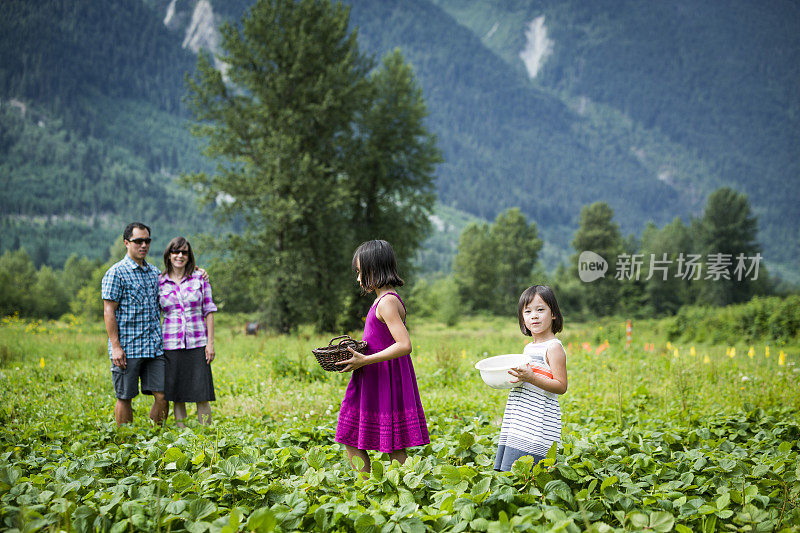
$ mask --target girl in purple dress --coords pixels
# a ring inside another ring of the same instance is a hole
[[[396,260],[391,245],[382,239],[364,242],[355,252],[352,264],[364,292],[374,292],[376,297],[366,317],[363,339],[368,344],[363,354],[350,349],[352,357],[336,364],[342,366],[342,372],[353,372],[340,408],[335,441],[345,445],[351,464],[355,456],[361,458],[364,472],[370,472],[370,461],[366,450],[377,450],[404,464],[407,457],[406,448],[430,443],[410,354],[413,347],[405,324],[406,312],[404,304],[394,289],[405,284],[397,272]]]

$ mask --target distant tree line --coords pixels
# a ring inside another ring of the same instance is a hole
[[[462,232],[451,275],[435,281],[423,281],[416,284],[413,295],[423,312],[453,323],[463,311],[514,314],[518,295],[530,284],[550,284],[555,288],[563,311],[577,318],[623,314],[633,318],[671,315],[688,305],[722,306],[749,301],[754,296],[774,293],[775,288],[760,258],[760,247],[756,241],[757,223],[746,196],[729,188],[720,188],[709,197],[702,217],[691,220],[688,225],[678,219],[660,228],[648,222],[640,241],[632,236],[624,238],[613,218],[613,210],[603,201],[588,205],[581,210],[580,224],[572,242],[575,252],[569,265],[561,264],[554,273],[545,273],[537,261],[542,245],[535,222],[529,222],[516,207],[500,214],[493,223],[473,223]],[[607,261],[605,276],[584,282],[580,276],[580,253],[591,251]]]
[[[22,248],[15,251],[7,251],[0,258],[0,316],[16,314],[25,317],[48,319],[57,319],[70,312],[76,315],[98,320],[102,318],[102,301],[100,297],[100,282],[107,266],[102,265],[101,261],[71,256],[60,270],[55,270],[45,265],[36,270],[30,255]]]
[[[562,264],[553,272],[545,272],[538,259],[543,244],[536,227],[516,207],[502,213],[491,223],[470,223],[462,233],[451,273],[437,278],[415,278],[405,292],[418,318],[433,318],[453,326],[465,314],[514,315],[519,294],[530,284],[551,284],[555,289],[563,312],[573,320],[585,320],[595,316],[621,315],[636,318],[676,315],[670,335],[678,339],[685,328],[691,338],[705,339],[700,324],[716,325],[727,331],[741,331],[749,337],[770,336],[790,339],[800,331],[797,312],[783,313],[795,299],[752,299],[777,294],[772,279],[762,263],[756,273],[750,260],[760,253],[755,237],[757,224],[745,195],[724,187],[709,197],[703,216],[685,224],[679,219],[660,228],[649,222],[640,240],[621,236],[611,208],[600,202],[583,207],[580,226],[572,240],[575,252],[569,265]],[[0,255],[0,316],[16,313],[26,317],[57,318],[68,312],[98,320],[102,312],[99,296],[100,279],[107,268],[122,257],[125,251],[118,242],[111,250],[108,262],[71,256],[60,270],[43,265],[37,270],[29,253],[23,248]],[[254,313],[264,309],[263,292],[254,289],[256,265],[234,262],[221,239],[207,266],[213,280],[215,299],[225,311]],[[608,268],[604,277],[590,282],[581,281],[578,273],[580,252],[589,250],[608,260]],[[715,269],[709,260],[719,254],[728,256],[727,276],[708,276]],[[696,255],[699,276],[684,277],[687,264],[678,259]],[[741,281],[737,280],[735,257],[740,254],[747,258]],[[628,261],[634,257],[642,259],[638,279],[632,272]],[[760,325],[735,324],[749,312]],[[747,303],[721,315],[712,309]],[[340,307],[338,319],[346,322],[346,307]],[[342,266],[338,274],[346,278],[348,269]],[[313,324],[313,314],[299,320]],[[650,277],[651,257],[657,269]]]

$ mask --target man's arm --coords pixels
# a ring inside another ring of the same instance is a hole
[[[119,329],[115,313],[119,303],[115,301],[103,299],[104,309],[104,320],[109,340],[111,344],[112,362],[115,366],[126,369],[126,355],[120,344],[119,335]]]

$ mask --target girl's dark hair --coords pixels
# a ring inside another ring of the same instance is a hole
[[[353,270],[359,270],[363,288],[367,291],[375,290],[385,286],[400,287],[404,285],[404,281],[398,275],[395,256],[391,246],[386,240],[371,240],[361,244],[354,253],[352,263]]]
[[[184,273],[184,277],[189,277],[195,271],[195,260],[190,243],[183,237],[176,237],[170,241],[165,250],[163,258],[165,267],[164,273],[168,275],[172,272],[173,268],[170,258],[170,253],[174,250],[182,249],[184,245],[188,248],[189,254]]]
[[[533,285],[525,290],[520,297],[518,307],[518,316],[519,324],[522,334],[528,336],[532,336],[530,330],[526,327],[523,317],[523,311],[533,300],[537,294],[538,294],[550,309],[553,319],[551,329],[554,334],[560,332],[563,328],[563,316],[560,310],[554,293],[551,287],[544,285]]]

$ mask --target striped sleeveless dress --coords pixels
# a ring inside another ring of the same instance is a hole
[[[503,418],[494,470],[508,471],[516,459],[526,455],[531,455],[538,461],[544,458],[554,442],[561,446],[561,413],[557,394],[546,391],[528,383],[523,384],[510,390]],[[557,338],[539,343],[530,343],[525,346],[523,354],[530,356],[530,363],[534,371],[552,379],[552,373],[546,357],[548,347],[561,343]]]

